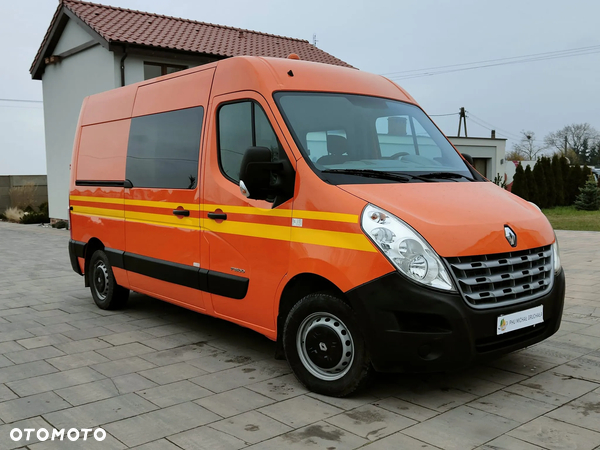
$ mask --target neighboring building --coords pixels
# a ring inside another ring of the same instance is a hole
[[[42,80],[45,124],[46,152],[50,217],[60,219],[68,218],[69,169],[75,132],[82,101],[86,96],[203,64],[238,55],[285,57],[294,52],[305,60],[350,67],[347,63],[319,49],[307,41],[230,27],[130,10],[75,0],[61,0],[30,70],[33,79]]]
[[[0,174],[0,213],[2,213],[8,208],[12,206],[12,200],[10,194],[12,188],[27,186],[28,184],[32,184],[36,186],[36,190],[31,207],[37,208],[43,203],[48,201],[47,183],[47,179],[46,175],[11,175],[1,176]]]
[[[448,138],[460,153],[466,153],[472,156],[475,168],[484,176],[489,180],[493,180],[499,174],[501,179],[505,179],[506,167],[505,157],[506,139],[474,137],[456,137],[448,136]]]

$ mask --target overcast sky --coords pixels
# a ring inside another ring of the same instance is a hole
[[[305,0],[301,2],[284,0],[168,0],[104,0],[100,3],[305,39],[312,41],[313,33],[317,35],[318,47],[364,71],[386,74],[408,71],[596,46],[600,46],[599,20],[600,2],[593,0],[506,0],[500,1],[472,0],[434,1],[362,0]],[[432,115],[456,113],[462,105],[473,115],[468,120],[469,136],[489,136],[490,131],[474,121],[496,128],[498,137],[509,137],[507,151],[523,129],[534,131],[540,143],[545,135],[568,124],[588,122],[600,130],[600,47],[585,55],[451,72],[428,76],[422,71],[413,72],[419,77],[395,79]],[[0,3],[0,41],[2,48],[0,79],[0,99],[42,100],[42,83],[31,79],[29,68],[57,7],[59,0],[20,0]],[[19,103],[0,101],[0,174],[46,174],[42,106],[38,103]],[[432,117],[447,135],[457,135],[458,115]],[[448,69],[462,69],[469,66],[456,66]]]

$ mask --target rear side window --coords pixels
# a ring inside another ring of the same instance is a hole
[[[261,107],[252,101],[225,104],[219,109],[218,118],[219,152],[219,159],[222,171],[229,178],[235,182],[239,182],[239,175],[242,158],[248,148],[256,146],[270,148],[273,160],[277,160],[285,155],[269,121]]]
[[[199,152],[203,117],[203,107],[195,107],[186,109],[133,118],[131,122],[126,167],[126,178],[136,187],[180,189],[194,189],[197,184]]]

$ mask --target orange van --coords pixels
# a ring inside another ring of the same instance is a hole
[[[73,269],[84,277],[96,304],[103,309],[122,307],[131,290],[248,327],[277,342],[277,357],[285,357],[299,380],[314,392],[335,396],[348,395],[365,383],[371,371],[437,371],[458,368],[539,342],[559,330],[566,286],[554,232],[540,209],[485,180],[460,155],[409,94],[388,79],[356,70],[291,59],[235,57],[85,98],[77,128],[71,170],[70,201],[71,238],[69,248]]]

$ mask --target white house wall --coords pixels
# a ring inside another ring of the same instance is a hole
[[[506,168],[505,155],[505,151],[506,141],[502,139],[498,139],[449,137],[449,139],[460,153],[466,153],[470,155],[474,158],[486,158],[491,161],[487,168],[488,173],[484,175],[489,179],[493,180],[497,174],[504,178]]]
[[[185,66],[189,68],[195,67],[203,63],[212,62],[207,58],[199,58],[191,60],[187,59],[173,59],[159,58],[151,56],[145,56],[129,53],[124,62],[125,70],[125,83],[127,85],[139,82],[144,81],[144,62],[149,62]],[[118,81],[118,86],[120,86],[121,80],[121,74],[120,69],[122,54],[121,52],[115,51],[114,55],[115,67],[117,68],[116,77]]]
[[[69,169],[75,132],[83,99],[87,96],[114,88],[114,55],[98,45],[64,59],[59,63],[47,66],[42,77],[45,126],[46,158],[48,181],[49,213],[52,218],[68,219],[68,200],[70,173]],[[73,22],[69,21],[53,54],[61,53],[90,40],[90,36]]]
[[[58,55],[87,42],[92,41],[92,36],[71,19],[67,23],[59,41],[53,51],[53,55]]]

